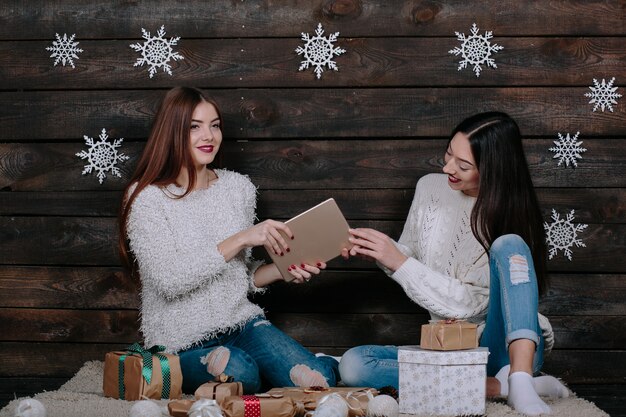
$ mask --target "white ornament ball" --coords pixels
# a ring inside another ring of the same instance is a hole
[[[194,402],[188,412],[188,417],[222,417],[221,409],[215,400],[211,399],[201,399]]]
[[[33,399],[28,398],[19,402],[15,410],[15,417],[46,417],[46,410],[44,406],[40,401]]]
[[[142,400],[135,403],[131,408],[129,413],[130,417],[158,417],[162,416],[162,410],[160,406],[156,403],[152,401],[146,400]]]
[[[367,417],[398,417],[399,413],[399,406],[397,401],[392,397],[388,395],[379,395],[369,400],[367,411]]]

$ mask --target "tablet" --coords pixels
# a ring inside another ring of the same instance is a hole
[[[295,278],[288,271],[290,265],[308,264],[314,266],[319,262],[326,262],[340,255],[343,248],[351,249],[352,245],[349,241],[349,226],[346,220],[334,199],[330,198],[285,222],[289,227],[294,236],[293,241],[283,234],[289,245],[290,252],[285,252],[283,256],[277,255],[269,251],[268,253],[278,268],[285,281],[290,281]]]

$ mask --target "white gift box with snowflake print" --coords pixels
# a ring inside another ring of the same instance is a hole
[[[401,346],[398,351],[399,371],[399,413],[414,414],[439,415],[481,415],[485,413],[486,377],[486,365],[489,353],[487,348],[482,347],[474,349],[453,351],[440,351],[424,350],[416,346]]]

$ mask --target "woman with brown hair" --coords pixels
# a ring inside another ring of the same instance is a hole
[[[305,238],[292,235],[287,225],[270,219],[255,225],[256,188],[246,176],[224,169],[211,168],[222,143],[222,117],[216,104],[196,88],[174,88],[165,95],[157,114],[149,137],[134,174],[124,193],[125,200],[120,217],[120,250],[122,257],[141,280],[141,329],[146,345],[163,344],[169,352],[179,353],[183,375],[183,391],[191,393],[200,385],[222,374],[229,375],[242,382],[246,393],[259,392],[262,380],[273,386],[332,386],[336,384],[337,360],[327,356],[318,358],[265,319],[263,310],[248,300],[247,295],[283,278],[274,264],[263,265],[251,258],[251,247],[262,246],[277,254],[289,252],[289,243],[280,232],[292,239]],[[326,267],[323,262],[316,265],[293,265],[290,271],[296,283],[306,281]]]

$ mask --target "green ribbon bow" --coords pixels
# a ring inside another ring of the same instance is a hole
[[[148,349],[144,349],[138,342],[126,348],[126,354],[120,356],[119,361],[118,373],[119,391],[120,392],[119,399],[125,399],[124,378],[124,361],[127,356],[135,353],[141,355],[143,362],[142,371],[142,375],[148,384],[150,384],[153,370],[153,356],[156,356],[160,361],[163,379],[163,386],[161,394],[161,398],[169,398],[171,383],[171,372],[168,359],[165,355],[158,353],[164,351],[166,347],[159,345],[155,345]]]

